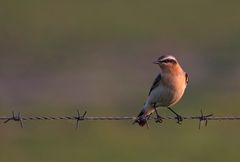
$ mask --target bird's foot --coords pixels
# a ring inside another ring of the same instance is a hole
[[[177,123],[181,125],[183,120],[183,117],[179,115],[175,115],[177,116],[175,117],[177,121]]]
[[[169,110],[176,115],[175,119],[176,119],[178,124],[181,124],[183,120],[183,117],[181,116],[169,107],[168,108]]]
[[[163,118],[159,115],[156,115],[155,122],[158,123],[162,123],[163,122]]]

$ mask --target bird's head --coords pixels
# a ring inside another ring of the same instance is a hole
[[[152,63],[157,64],[161,67],[160,68],[164,70],[165,69],[173,68],[177,66],[178,66],[178,62],[177,62],[176,58],[170,55],[166,55],[168,56],[162,56],[160,57],[155,61]]]

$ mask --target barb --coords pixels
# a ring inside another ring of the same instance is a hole
[[[24,129],[23,121],[38,120],[43,120],[41,121],[49,120],[47,121],[54,120],[76,120],[76,129],[80,128],[79,127],[79,122],[82,121],[95,121],[106,120],[108,121],[113,120],[117,121],[122,120],[136,120],[136,117],[128,116],[118,116],[114,117],[110,116],[106,117],[102,116],[101,117],[97,116],[86,116],[87,112],[86,111],[81,115],[79,110],[77,110],[77,116],[29,116],[23,117],[20,112],[16,115],[14,111],[13,111],[11,116],[0,116],[0,120],[3,120],[5,124],[11,121],[19,122],[22,129],[23,127]],[[199,112],[202,113],[198,116],[194,116],[182,117],[183,120],[198,120],[199,122],[199,126],[198,128],[200,129],[203,122],[205,123],[205,127],[206,125],[207,127],[208,121],[217,121],[236,120],[240,120],[240,116],[223,116],[221,117],[217,116],[213,116],[213,114],[204,115],[202,110]],[[168,116],[166,117],[162,117],[162,120],[176,120],[176,117],[172,117]],[[157,123],[157,119],[153,117],[151,117],[147,120],[155,120]]]
[[[84,120],[85,120],[85,117],[87,112],[86,110],[82,116],[81,117],[79,110],[77,110],[77,117],[75,117],[76,121],[77,121],[76,125],[76,129],[80,128],[79,127],[79,121]]]
[[[19,122],[17,121],[19,121],[22,129],[23,128],[24,128],[21,115],[20,111],[16,117],[14,110],[13,112],[12,110],[12,117],[6,118],[5,119],[3,118],[5,120],[4,123],[7,123],[12,120],[15,121]]]
[[[199,129],[201,129],[202,120],[203,121],[205,121],[205,125],[206,127],[208,123],[208,119],[213,116],[213,114],[205,115],[204,115],[202,110],[200,111],[201,115],[199,119]]]

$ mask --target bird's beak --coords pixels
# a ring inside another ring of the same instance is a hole
[[[154,61],[153,64],[160,64],[160,62],[158,61]]]

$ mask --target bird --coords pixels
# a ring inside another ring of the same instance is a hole
[[[171,55],[162,55],[164,56],[160,56],[156,61],[152,62],[160,67],[160,71],[153,83],[148,94],[148,96],[144,104],[143,108],[136,118],[134,122],[134,123],[138,123],[141,126],[147,125],[148,128],[147,120],[151,117],[150,116],[154,111],[156,114],[156,122],[157,122],[161,123],[163,118],[158,114],[157,108],[161,107],[165,107],[173,113],[175,114],[177,121],[178,125],[179,123],[180,125],[183,120],[182,116],[175,112],[171,107],[177,103],[182,97],[189,81],[189,79],[188,75],[182,68],[175,57]]]

